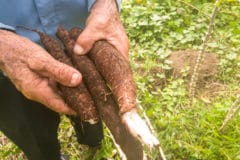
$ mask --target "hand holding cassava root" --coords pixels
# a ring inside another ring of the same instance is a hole
[[[136,95],[136,91],[134,82],[133,77],[129,63],[124,59],[123,55],[118,52],[112,45],[103,40],[101,41],[96,41],[93,47],[88,54],[96,66],[98,70],[104,78],[106,82],[110,85],[115,99],[118,103],[122,121],[131,133],[133,135],[141,141],[151,147],[159,145],[159,142],[151,133],[145,122],[141,119],[137,112]],[[75,28],[70,33],[70,38],[77,39],[81,32],[81,29]]]
[[[136,103],[136,93],[135,84],[133,78],[132,72],[129,64],[121,54],[110,44],[105,41],[97,41],[94,45],[93,47],[88,54],[92,60],[95,64],[101,74],[102,74],[106,81],[111,87],[113,93],[118,103],[121,115],[132,110],[135,111],[137,110]],[[81,28],[73,28],[70,33],[70,37],[74,38],[72,39],[77,39],[81,32]],[[58,31],[58,35],[60,34],[59,33],[63,32],[63,28],[59,26]]]
[[[90,91],[98,108],[103,119],[111,131],[114,137],[118,144],[120,144],[125,153],[129,159],[142,159],[142,147],[139,143],[135,138],[137,138],[145,143],[151,147],[159,144],[158,140],[152,135],[145,123],[139,116],[137,113],[136,100],[136,95],[135,88],[131,71],[130,67],[127,61],[118,53],[116,49],[104,41],[99,41],[100,43],[96,42],[96,43],[89,54],[92,59],[107,82],[112,88],[115,98],[118,103],[120,107],[113,107],[118,105],[110,98],[110,91],[103,80],[99,81],[94,78],[91,80],[93,84],[89,85],[97,86],[97,82],[100,87],[102,83],[106,89],[102,89],[98,87],[94,87],[92,88],[87,84]],[[74,41],[71,41],[64,36],[62,36],[62,40],[71,54],[74,43]],[[81,62],[82,67],[78,67],[88,69],[87,64],[87,56],[84,58],[77,57],[79,58],[76,60]],[[77,38],[81,31],[77,29],[77,32],[71,32],[70,35],[73,39]],[[116,71],[107,66],[112,63],[114,64],[112,66],[116,65]],[[88,73],[90,75],[94,72],[82,69],[82,72]],[[135,148],[135,151],[129,149],[129,147]],[[120,109],[121,119],[118,115]],[[76,56],[73,56],[73,59],[76,59]],[[86,78],[90,77],[85,74]],[[115,73],[108,73],[113,72]]]
[[[98,115],[92,99],[90,94],[85,86],[86,85],[82,82],[76,87],[69,87],[59,84],[59,87],[67,104],[80,116],[81,120],[85,122],[90,122],[88,123],[93,124],[97,123],[98,119]],[[66,55],[60,43],[55,39],[46,34],[41,32],[37,30],[26,28],[28,27],[18,26],[20,27],[28,30],[33,31],[39,34],[41,41],[47,51],[56,59],[70,66],[74,66],[73,65],[71,61]]]

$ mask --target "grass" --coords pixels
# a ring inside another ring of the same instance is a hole
[[[239,2],[226,2],[221,5],[220,10],[216,17],[214,31],[207,48],[208,51],[218,55],[220,61],[219,70],[216,81],[208,84],[210,86],[219,85],[220,89],[211,90],[206,88],[197,94],[192,107],[187,106],[189,102],[188,91],[189,80],[183,76],[177,79],[168,76],[160,69],[171,70],[170,62],[166,60],[171,51],[187,49],[199,49],[202,43],[202,39],[206,33],[211,13],[214,6],[213,1],[203,0],[198,1],[194,0],[184,1],[162,0],[164,1],[150,0],[131,0],[127,1],[123,1],[122,14],[122,19],[126,28],[131,43],[130,58],[138,90],[138,96],[139,102],[144,108],[153,125],[168,160],[240,160],[240,118],[239,114],[234,117],[223,132],[219,132],[218,130],[225,117],[228,110],[235,100],[238,92],[239,94],[240,72],[240,6]],[[92,159],[96,160],[107,159],[120,159],[106,130],[104,142],[101,149],[96,151],[91,150],[85,146],[82,146],[76,143],[73,130],[65,117],[62,117],[62,121],[60,125],[59,136],[63,152],[71,156],[71,160],[86,159]],[[12,160],[17,159],[23,159],[23,155],[19,149],[2,135],[0,135],[0,159]],[[148,154],[149,159],[155,160],[156,154]]]

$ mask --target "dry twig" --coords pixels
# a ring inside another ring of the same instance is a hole
[[[207,43],[210,37],[213,30],[214,25],[214,21],[217,13],[219,9],[220,8],[216,5],[213,11],[210,21],[210,22],[207,34],[206,35],[202,44],[202,47],[199,53],[196,61],[196,65],[194,67],[193,74],[191,78],[189,93],[190,101],[189,106],[192,106],[193,99],[195,95],[196,89],[196,84],[198,80],[199,70],[200,66],[202,63],[204,59],[204,53],[206,49],[207,45]],[[216,0],[216,4],[220,1],[218,0]]]
[[[235,101],[232,105],[227,114],[224,121],[223,122],[220,128],[219,127],[219,131],[223,131],[223,130],[228,123],[229,123],[232,118],[233,120],[233,118],[238,112],[240,108],[240,94],[238,95],[237,96],[237,97]]]
[[[145,121],[153,135],[157,135],[155,133],[155,131],[150,121],[150,120],[146,114],[145,110],[144,109],[140,104],[138,101],[138,106],[140,110],[141,110]],[[164,153],[162,148],[161,147],[159,143],[158,149],[162,160],[166,160],[166,157]]]

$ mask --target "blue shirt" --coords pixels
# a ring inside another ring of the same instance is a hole
[[[20,25],[35,29],[37,29],[46,33],[53,36],[55,33],[58,26],[61,25],[68,29],[74,27],[80,27],[84,28],[86,19],[87,19],[90,10],[95,1],[96,0],[0,0],[0,25],[6,25],[14,27]],[[29,38],[36,42],[40,41],[38,35],[32,32],[17,28],[16,28],[16,33]],[[117,0],[118,6],[122,0]]]

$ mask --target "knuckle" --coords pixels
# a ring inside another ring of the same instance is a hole
[[[70,76],[72,72],[70,68],[62,66],[63,67],[59,67],[58,71],[57,69],[57,72],[56,76],[58,77],[55,77],[61,81],[66,81],[66,82],[70,81],[71,77],[72,76]]]
[[[33,56],[28,57],[28,62],[27,60],[29,67],[30,68],[34,70],[41,68],[42,68],[41,58],[38,58],[40,57],[35,55]]]
[[[28,60],[27,60],[29,67],[30,68],[34,70],[46,70],[46,65],[47,65],[49,60],[48,60],[46,56],[43,55],[45,55],[44,52],[40,51],[36,51],[32,56],[28,57]]]

